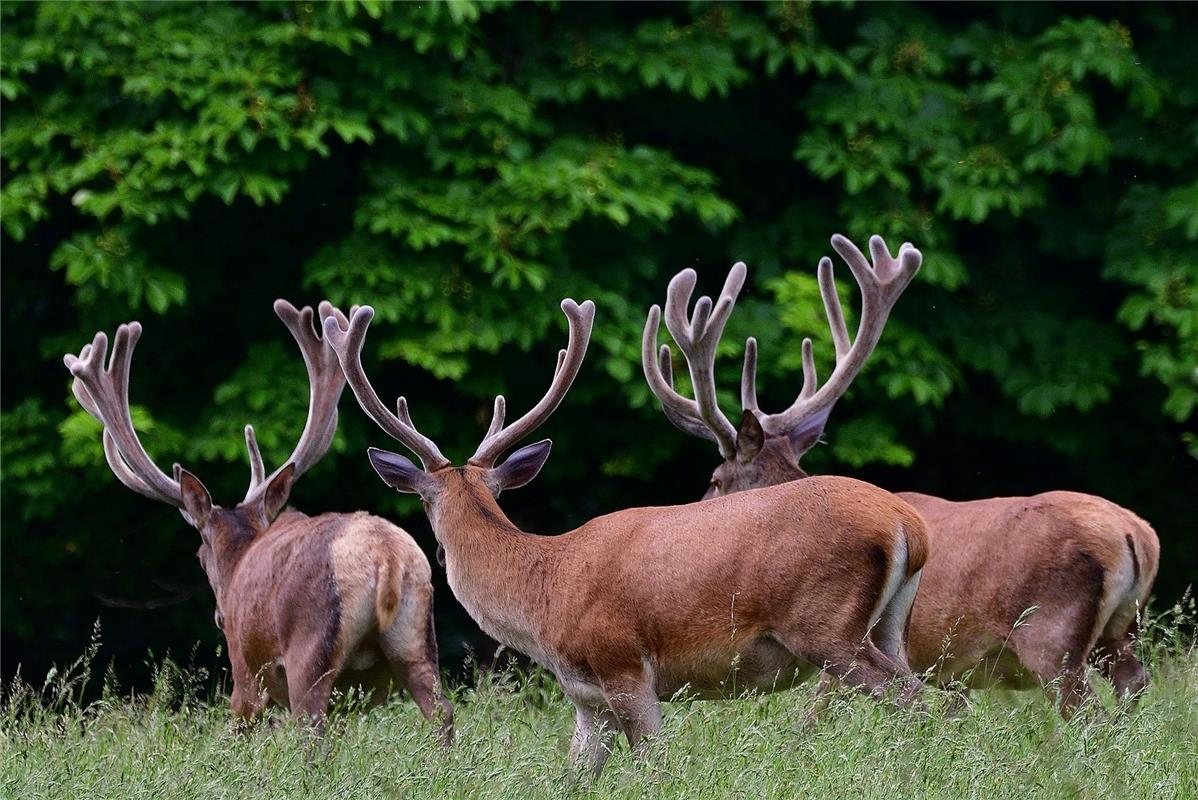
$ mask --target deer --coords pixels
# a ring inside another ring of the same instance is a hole
[[[201,534],[197,555],[216,599],[215,624],[225,635],[233,683],[230,705],[242,731],[256,720],[270,702],[289,709],[298,720],[322,733],[332,691],[358,687],[369,693],[370,703],[380,703],[392,686],[407,688],[425,718],[437,724],[446,745],[452,738],[452,706],[441,691],[433,613],[430,563],[408,532],[385,520],[365,513],[326,513],[313,518],[286,506],[295,481],[327,453],[339,422],[337,406],[345,384],[336,356],[315,330],[313,308],[298,309],[280,298],[273,308],[298,343],[306,368],[310,387],[308,417],[298,442],[284,464],[267,476],[253,427],[244,427],[251,476],[245,497],[233,507],[217,506],[199,478],[175,463],[172,477],[158,468],[141,443],[130,416],[129,385],[132,356],[143,329],[138,321],[118,326],[107,365],[108,337],[102,330],[78,354],[64,356],[77,402],[103,426],[102,442],[107,463],[119,481],[134,492],[178,509],[186,522]]]
[[[1060,712],[1068,718],[1093,691],[1086,679],[1086,665],[1095,662],[1121,699],[1135,700],[1147,683],[1147,674],[1135,651],[1137,631],[1159,564],[1159,541],[1150,525],[1130,511],[1100,497],[1069,491],[1051,491],[1032,496],[953,501],[915,492],[896,493],[920,513],[928,525],[930,552],[914,602],[907,642],[908,665],[940,686],[954,686],[964,702],[973,688],[1055,689]],[[741,385],[742,417],[735,429],[717,405],[713,369],[716,341],[696,342],[685,325],[686,309],[698,276],[690,269],[678,273],[667,286],[666,325],[688,366],[697,403],[674,390],[669,345],[655,348],[660,322],[656,305],[649,310],[642,340],[642,366],[650,387],[668,418],[680,430],[716,443],[723,461],[714,470],[703,498],[720,499],[741,492],[812,480],[799,464],[802,456],[819,441],[833,407],[863,367],[880,338],[891,309],[922,264],[922,253],[905,242],[895,258],[879,235],[869,240],[872,265],[851,241],[837,234],[830,243],[850,269],[862,296],[862,310],[855,338],[849,337],[829,257],[820,259],[816,273],[834,345],[835,365],[825,384],[819,386],[810,337],[801,341],[803,380],[797,399],[782,412],[767,415],[759,407],[756,388],[757,342],[752,336],[746,340]],[[745,280],[745,264],[735,264],[716,304],[731,309]],[[712,301],[704,296],[698,305],[708,309]]]
[[[379,398],[362,366],[362,348],[374,311],[368,306],[324,317],[324,330],[361,408],[383,431],[417,457],[421,465],[398,453],[370,447],[367,456],[383,481],[396,491],[418,494],[441,552],[450,589],[482,630],[503,645],[528,656],[553,674],[575,709],[576,724],[570,747],[573,764],[598,776],[610,754],[610,735],[620,731],[638,757],[662,725],[661,703],[682,694],[700,699],[785,689],[823,669],[867,694],[881,698],[893,679],[900,703],[917,705],[922,684],[867,636],[871,628],[886,631],[881,640],[900,638],[910,605],[899,589],[921,570],[927,548],[923,521],[910,506],[874,486],[851,478],[825,477],[682,506],[633,508],[597,517],[568,532],[546,537],[522,530],[504,514],[496,498],[533,480],[548,459],[553,442],[546,438],[501,456],[546,422],[565,396],[581,367],[593,328],[594,303],[561,302],[568,326],[568,346],[560,351],[548,391],[526,414],[507,425],[504,396],[495,398],[490,425],[470,459],[455,467],[414,424],[405,397],[399,396],[393,413]]]

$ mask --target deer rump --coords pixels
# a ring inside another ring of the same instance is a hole
[[[287,678],[288,667],[318,668],[338,674],[334,685],[343,691],[356,687],[370,694],[370,702],[380,702],[394,688],[404,688],[394,665],[436,660],[435,641],[428,640],[432,611],[431,572],[426,558],[412,539],[391,523],[363,512],[312,517],[290,509],[253,543],[251,556],[242,560],[230,581],[226,596],[238,598],[225,612],[226,632],[231,659],[242,661],[250,673],[258,677],[272,702],[290,708]]]
[[[667,508],[630,509],[595,519],[573,532],[546,540],[556,543],[557,566],[547,619],[559,622],[544,659],[566,684],[596,684],[600,676],[648,670],[658,697],[667,700],[677,693],[700,698],[730,697],[746,691],[774,691],[788,688],[829,664],[850,661],[893,598],[901,582],[922,567],[923,521],[910,506],[874,486],[849,478],[827,477],[747,492],[703,503]],[[905,627],[906,613],[892,623]]]
[[[1119,658],[1118,650],[1131,644],[1159,565],[1159,542],[1150,525],[1133,513],[1097,496],[1056,490],[1033,496],[955,502],[916,493],[899,494],[925,516],[935,557],[929,562],[913,609],[909,649],[913,669],[930,672],[940,682],[962,678],[970,688],[1032,688],[1073,662],[1083,662],[1098,648],[1096,655]]]

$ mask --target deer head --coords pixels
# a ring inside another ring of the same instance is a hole
[[[267,477],[252,425],[244,429],[252,476],[245,497],[231,508],[216,505],[200,479],[176,463],[171,477],[158,468],[141,443],[131,420],[129,401],[129,378],[133,352],[143,330],[136,321],[118,327],[107,366],[108,336],[102,331],[76,356],[68,353],[63,361],[74,377],[72,390],[80,405],[104,426],[103,445],[107,462],[118,479],[131,490],[179,509],[185,520],[200,533],[201,543],[197,554],[217,599],[216,622],[223,628],[222,590],[242,554],[260,533],[269,528],[286,504],[295,481],[327,452],[337,427],[337,404],[345,383],[335,355],[313,328],[314,312],[309,306],[299,310],[281,298],[274,303],[275,312],[289,329],[300,348],[308,372],[310,396],[307,421],[298,442],[288,459]],[[324,302],[320,313],[336,316],[340,313]]]
[[[345,316],[329,313],[324,318],[325,338],[337,354],[346,377],[363,410],[387,433],[408,448],[422,462],[420,467],[403,455],[371,447],[368,458],[382,479],[397,491],[420,495],[440,545],[442,537],[441,515],[449,497],[464,491],[482,490],[494,498],[506,489],[519,488],[535,478],[549,456],[552,442],[547,439],[525,446],[496,466],[500,456],[547,420],[565,396],[582,366],[590,336],[595,308],[590,300],[579,305],[569,298],[560,305],[568,320],[569,338],[566,350],[560,350],[550,389],[530,411],[509,425],[505,425],[506,404],[503,395],[495,397],[491,425],[476,450],[463,467],[453,467],[434,442],[415,429],[404,397],[399,397],[394,415],[381,402],[362,368],[361,352],[367,330],[375,313],[366,305],[352,312],[347,323]]]
[[[849,267],[862,292],[861,320],[855,338],[850,339],[834,280],[832,262],[826,256],[819,261],[818,280],[834,344],[836,365],[828,381],[819,386],[809,337],[802,342],[803,384],[798,396],[788,409],[775,414],[764,414],[758,406],[756,388],[757,342],[752,336],[746,342],[741,388],[742,416],[736,428],[718,407],[714,377],[714,360],[718,343],[746,277],[745,264],[735,263],[716,302],[705,296],[698,299],[692,316],[687,309],[698,277],[691,268],[678,273],[668,285],[665,313],[666,326],[687,363],[696,398],[686,398],[674,390],[670,346],[654,351],[662,312],[656,304],[650,308],[642,340],[642,361],[646,378],[668,419],[683,431],[716,443],[724,460],[713,473],[705,498],[786,482],[807,476],[800,465],[801,456],[818,442],[834,406],[863,367],[880,338],[891,309],[922,264],[922,254],[908,242],[901,245],[897,258],[892,256],[880,235],[869,239],[873,266],[850,240],[838,234],[832,237],[831,244]]]

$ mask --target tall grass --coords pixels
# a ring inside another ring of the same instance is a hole
[[[849,694],[839,695],[818,723],[806,726],[802,718],[813,702],[813,688],[723,703],[677,703],[668,705],[663,733],[643,760],[634,760],[622,744],[599,780],[579,779],[566,762],[574,715],[553,680],[540,671],[480,676],[476,685],[456,691],[457,741],[445,752],[409,700],[403,698],[366,712],[347,699],[322,743],[281,715],[247,734],[235,733],[224,701],[206,701],[213,678],[202,671],[161,661],[151,694],[122,697],[109,674],[99,701],[83,703],[93,651],[37,688],[18,680],[6,688],[0,715],[0,790],[5,798],[337,798],[777,797],[864,798],[1198,798],[1198,649],[1177,611],[1150,625],[1144,648],[1154,678],[1134,711],[1119,709],[1108,691],[1065,723],[1041,693],[977,692],[969,710],[953,716],[934,700],[932,714],[908,714]]]

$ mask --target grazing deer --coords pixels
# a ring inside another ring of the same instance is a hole
[[[63,360],[74,377],[73,391],[81,406],[104,425],[103,446],[109,466],[126,488],[177,508],[202,537],[198,554],[216,598],[215,624],[225,632],[233,676],[232,709],[239,719],[248,723],[259,716],[269,698],[321,729],[332,689],[362,686],[379,702],[391,682],[408,688],[424,716],[438,720],[446,743],[452,735],[452,708],[440,691],[430,565],[409,534],[383,519],[362,513],[328,513],[313,518],[285,506],[295,480],[326,454],[337,427],[337,404],[345,383],[336,357],[314,330],[312,308],[298,310],[282,299],[273,306],[300,346],[310,382],[309,416],[299,441],[284,465],[266,477],[252,425],[244,429],[252,473],[246,497],[232,509],[214,505],[206,488],[194,475],[175,464],[173,479],[159,469],[142,446],[131,422],[128,396],[131,359],[142,329],[137,321],[118,327],[110,361],[105,368],[108,339],[102,331],[76,356],[67,354]]]
[[[908,642],[909,662],[917,673],[929,673],[941,684],[960,679],[968,687],[1028,688],[1059,680],[1061,711],[1067,715],[1088,694],[1084,667],[1093,657],[1121,697],[1133,697],[1146,685],[1146,673],[1133,651],[1138,616],[1148,597],[1159,563],[1159,542],[1151,527],[1134,514],[1102,498],[1060,490],[1034,496],[955,502],[917,493],[899,493],[927,520],[931,551],[913,608]],[[803,383],[797,400],[780,414],[764,414],[758,406],[756,391],[756,340],[747,339],[741,387],[742,419],[735,430],[716,405],[712,364],[717,341],[696,342],[685,324],[686,308],[696,280],[693,269],[680,272],[669,284],[665,322],[687,362],[698,403],[681,396],[673,389],[668,345],[655,354],[660,312],[650,308],[642,344],[644,374],[668,417],[681,430],[716,442],[725,461],[714,470],[705,499],[809,478],[798,461],[819,439],[832,409],[875,347],[891,309],[922,263],[921,253],[906,243],[894,259],[880,236],[871,237],[872,268],[860,251],[845,237],[833,236],[832,245],[848,265],[862,292],[862,314],[856,337],[850,340],[833,277],[831,259],[819,261],[818,279],[834,343],[836,365],[826,384],[818,388],[810,338],[802,342]],[[731,309],[745,278],[745,266],[735,264],[716,306]],[[695,312],[710,307],[710,299],[701,297]]]
[[[635,750],[662,725],[660,702],[684,690],[701,697],[783,689],[823,668],[870,694],[880,695],[891,678],[901,679],[901,701],[911,702],[922,684],[867,639],[871,625],[898,637],[908,614],[898,588],[922,567],[925,549],[924,524],[916,512],[892,494],[848,478],[820,478],[684,506],[629,509],[593,519],[576,529],[553,537],[524,533],[504,515],[495,498],[504,490],[523,486],[535,477],[550,454],[550,439],[525,446],[497,465],[500,456],[545,422],[566,395],[583,361],[593,322],[594,304],[562,302],[569,328],[568,347],[560,352],[550,389],[529,413],[505,427],[505,400],[497,396],[489,430],[465,466],[453,467],[434,442],[415,429],[403,396],[392,414],[380,400],[363,370],[361,352],[373,309],[364,306],[352,313],[348,326],[336,313],[324,316],[325,333],[363,410],[387,433],[420,458],[421,468],[402,455],[372,448],[368,457],[384,481],[396,490],[420,495],[443,556],[450,588],[484,632],[505,645],[526,654],[554,673],[577,712],[571,751],[575,762],[599,773],[608,755],[604,731],[621,730]]]

